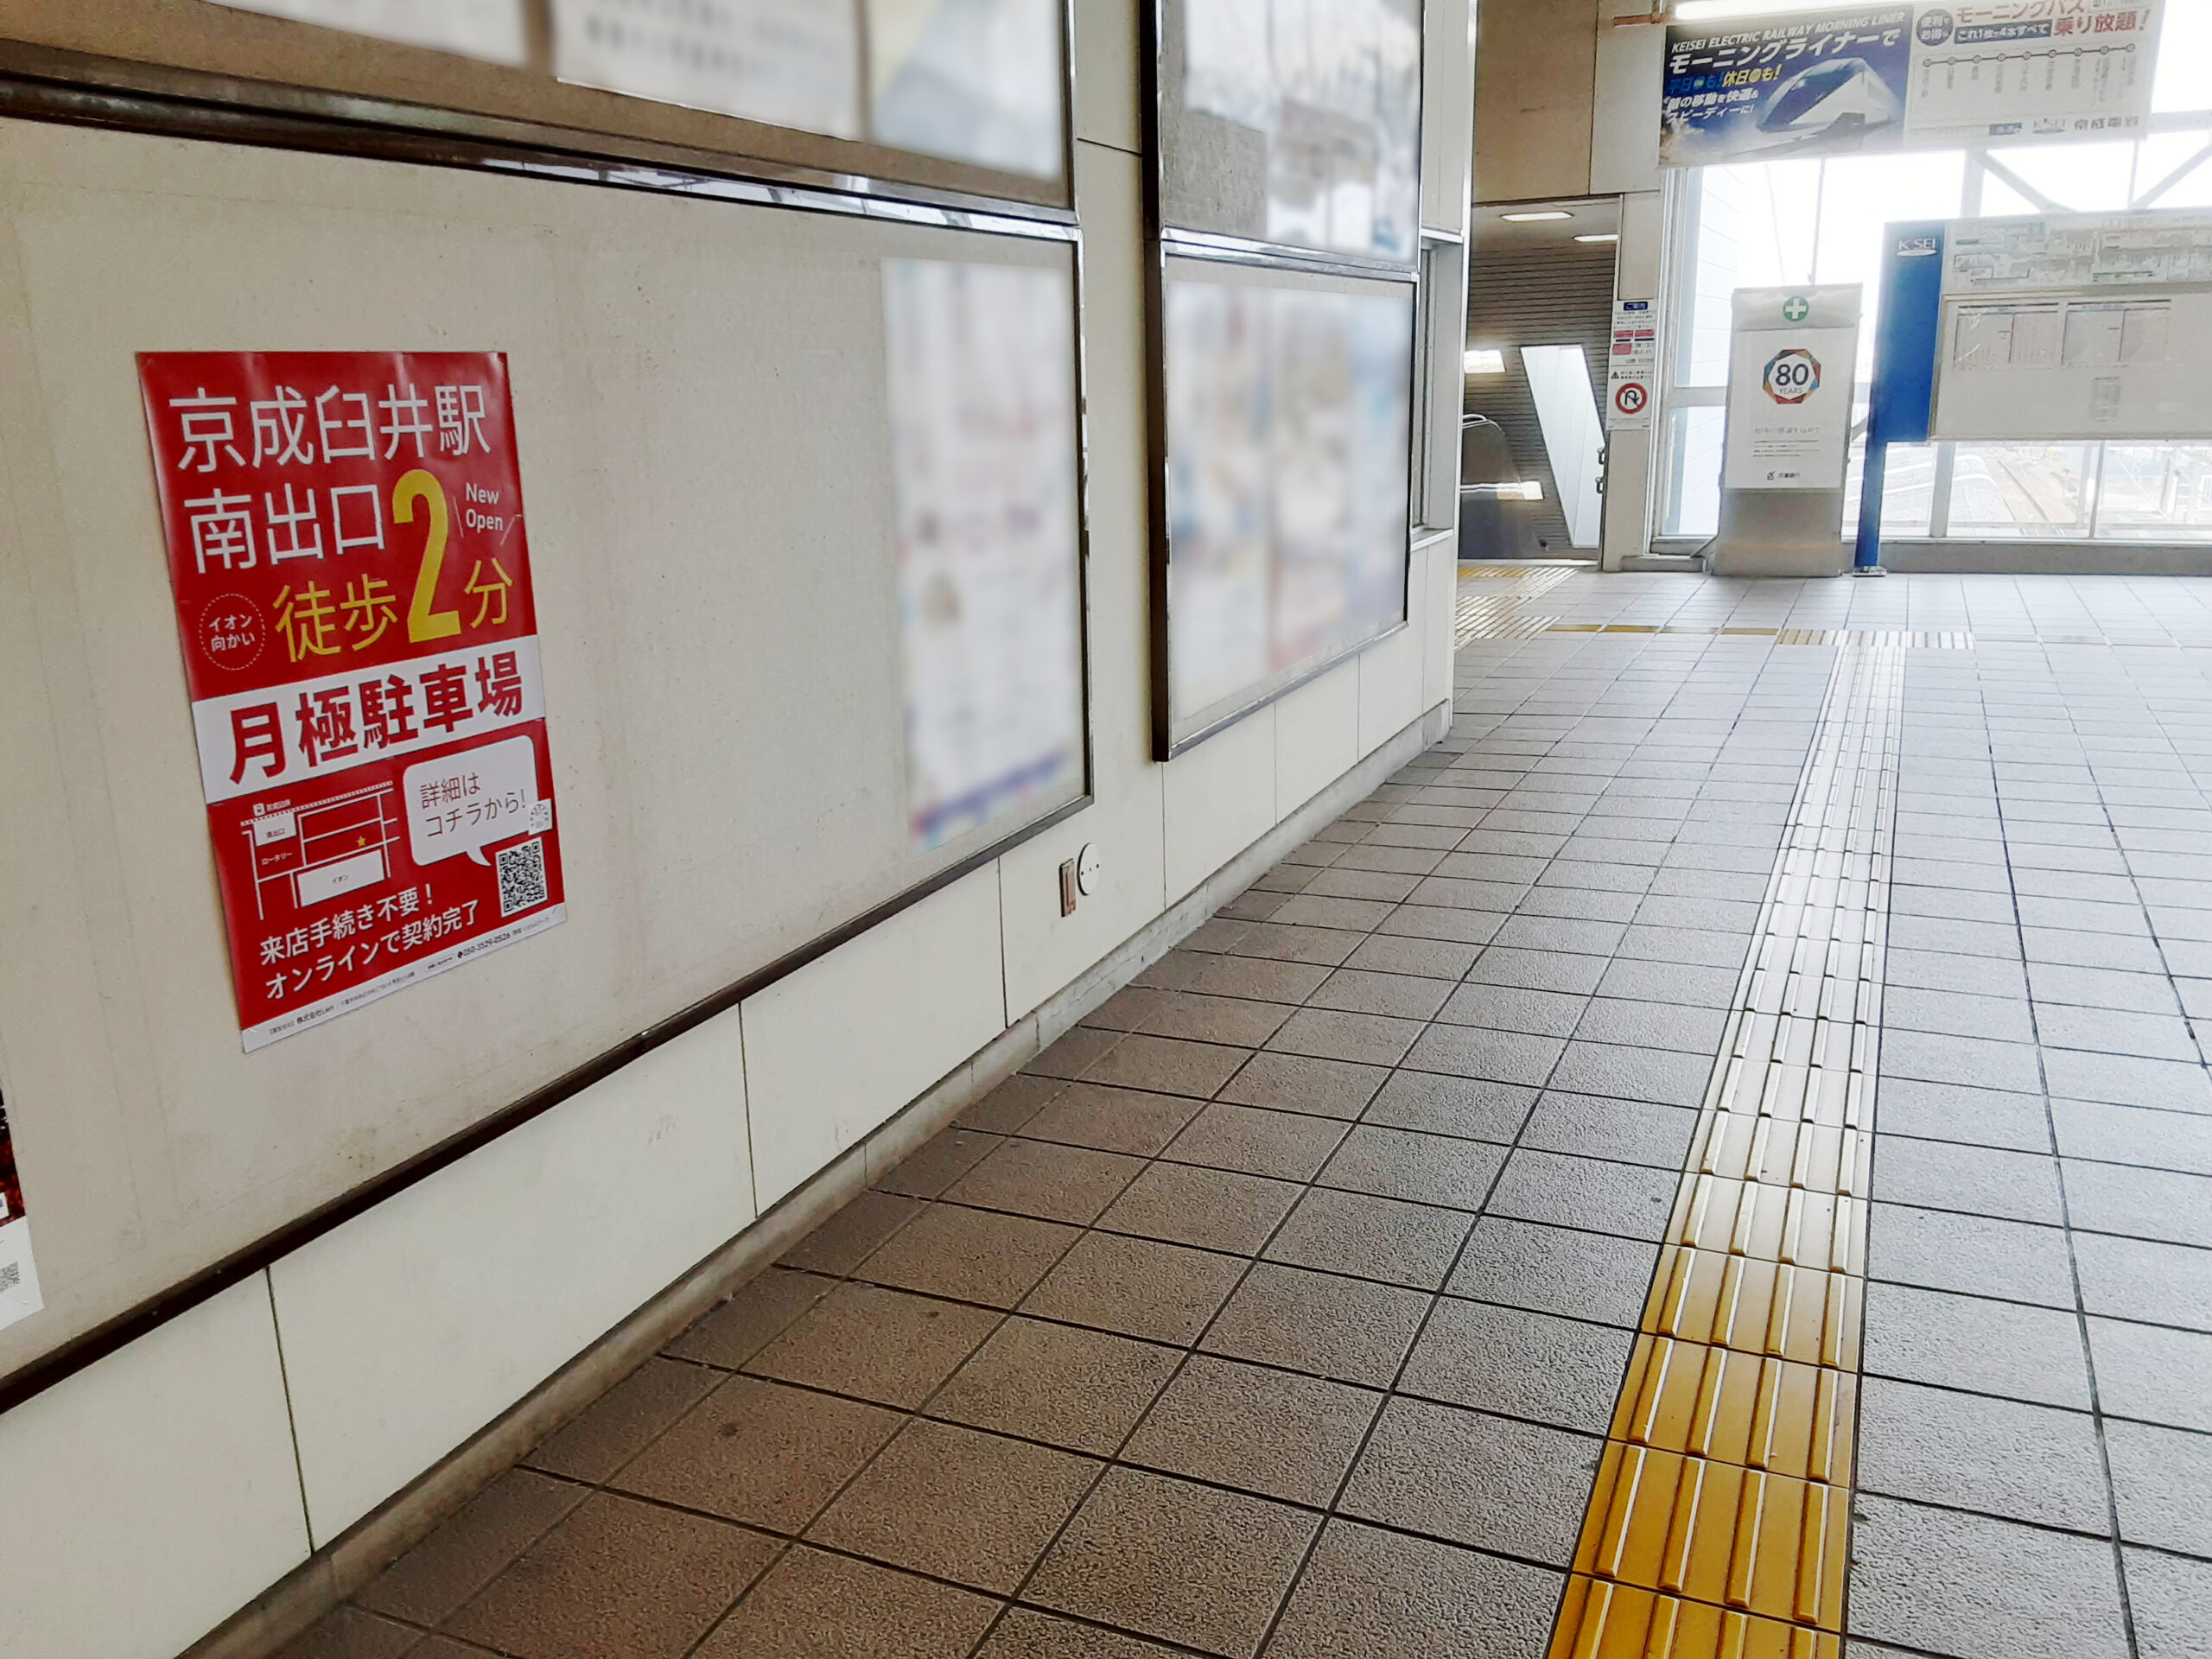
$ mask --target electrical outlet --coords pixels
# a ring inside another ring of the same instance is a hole
[[[1059,865],[1059,880],[1061,913],[1063,918],[1072,916],[1077,908],[1081,894],[1080,891],[1077,860],[1071,859]]]

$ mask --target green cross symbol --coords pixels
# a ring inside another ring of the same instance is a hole
[[[1792,296],[1785,303],[1783,308],[1783,314],[1786,321],[1792,323],[1802,322],[1808,315],[1811,308],[1809,302],[1802,296]]]

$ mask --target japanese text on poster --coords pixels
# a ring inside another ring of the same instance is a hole
[[[1609,362],[1606,424],[1609,429],[1634,429],[1650,426],[1656,390],[1657,329],[1656,306],[1650,300],[1616,302]]]
[[[559,923],[565,911],[519,474],[504,356],[457,353],[156,353],[138,359],[244,1045],[249,1052]]]
[[[1986,142],[2139,136],[2149,115],[2161,0],[1959,0],[1948,6],[1879,6],[1669,26],[1662,101],[1662,162],[1669,166]]]
[[[702,6],[691,0],[557,0],[553,9],[556,67],[562,79],[762,122],[847,137],[858,137],[861,126],[858,0],[729,0]]]
[[[42,1310],[43,1303],[31,1251],[29,1227],[4,1103],[0,1103],[0,1330]]]

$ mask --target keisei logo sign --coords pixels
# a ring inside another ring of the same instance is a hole
[[[1802,348],[1789,348],[1777,354],[1765,367],[1763,378],[1764,391],[1778,405],[1799,405],[1821,388],[1822,366],[1810,351]]]

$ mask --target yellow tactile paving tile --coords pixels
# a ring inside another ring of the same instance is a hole
[[[1733,1180],[1700,1173],[1686,1181],[1679,1195],[1666,1242],[1801,1267],[1856,1274],[1864,1274],[1865,1201],[1797,1187]]]
[[[1561,1615],[1549,1652],[1549,1659],[1840,1659],[1840,1638],[1835,1635],[1587,1577],[1570,1578]]]
[[[1609,1440],[1573,1567],[1575,1573],[1784,1622],[1840,1631],[1848,1546],[1849,1496],[1843,1487],[1800,1480],[1727,1464]]]
[[[1652,1335],[1854,1371],[1859,1366],[1864,1298],[1864,1283],[1854,1275],[1674,1245],[1664,1248],[1642,1328]]]
[[[1720,1461],[1799,1479],[1840,1484],[1851,1475],[1859,1382],[1855,1374],[1647,1335],[1639,1338],[1609,1437],[1626,1444]]]
[[[1871,1137],[1862,1130],[1804,1122],[1732,1109],[1707,1112],[1701,1118],[1693,1146],[1691,1168],[1698,1173],[1735,1180],[1755,1181],[1864,1198],[1871,1179]]]

